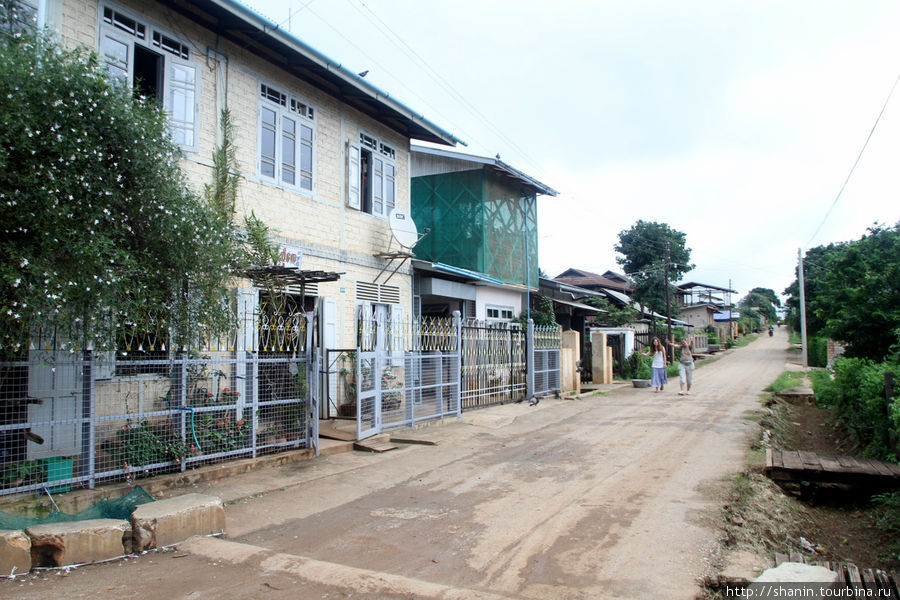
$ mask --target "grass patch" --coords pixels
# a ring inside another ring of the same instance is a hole
[[[805,376],[804,372],[794,371],[785,371],[772,383],[763,390],[765,391],[775,393],[779,393],[791,389],[799,387],[803,384]]]
[[[750,334],[734,339],[731,343],[731,348],[737,348],[744,347],[756,340],[759,336],[755,334]]]
[[[597,396],[609,396],[611,391],[607,390],[595,390],[592,395]]]

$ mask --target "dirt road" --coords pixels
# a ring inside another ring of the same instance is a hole
[[[174,550],[74,570],[65,576],[54,571],[0,584],[0,597],[35,598],[435,598],[596,599],[607,598],[693,598],[698,592],[698,578],[709,572],[718,547],[716,526],[723,476],[741,470],[748,436],[756,428],[745,417],[759,406],[758,395],[783,369],[787,358],[785,334],[779,330],[698,369],[692,396],[679,396],[677,379],[661,393],[621,386],[607,396],[542,401],[538,406],[510,405],[466,413],[462,420],[416,432],[437,446],[409,445],[382,455],[355,453],[325,457],[275,471],[286,487],[227,505],[228,539],[197,539]]]

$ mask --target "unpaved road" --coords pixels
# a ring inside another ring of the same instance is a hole
[[[758,407],[758,394],[782,372],[787,359],[785,334],[780,330],[773,339],[766,336],[697,370],[693,395],[677,396],[677,379],[662,394],[620,386],[608,396],[543,401],[536,407],[510,405],[466,413],[462,420],[416,432],[437,446],[408,445],[381,455],[354,453],[323,457],[256,476],[282,482],[283,488],[227,505],[228,539],[199,538],[170,551],[62,572],[52,571],[0,583],[0,598],[370,598],[513,598],[517,599],[692,598],[699,592],[698,578],[709,572],[719,546],[717,524],[723,476],[741,470],[749,434],[756,429],[745,417]]]

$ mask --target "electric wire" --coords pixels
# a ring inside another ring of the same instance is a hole
[[[399,87],[403,89],[425,106],[429,107],[442,120],[449,121],[451,120],[437,110],[423,97],[405,83],[403,79],[396,76],[388,68],[372,58],[371,54],[314,10],[309,5],[315,0],[311,0],[301,7],[320,21],[361,54],[366,56],[371,63],[381,72],[385,74],[397,83]],[[469,133],[461,127],[456,127],[457,131],[462,131],[462,136],[468,139],[472,139]],[[282,24],[287,22],[286,19]]]
[[[531,164],[531,165],[541,170],[540,164],[524,150],[520,147],[474,105],[459,92],[454,85],[445,78],[436,70],[374,11],[368,6],[364,0],[358,0],[359,4],[368,14],[362,11],[352,0],[348,0],[349,4],[366,19],[378,28],[385,37],[390,42],[421,68],[435,82],[457,100],[474,116],[490,129]]]
[[[898,75],[870,131],[851,168],[839,191],[827,212],[813,235],[807,243],[808,247],[819,233],[837,204],[863,155],[875,131],[900,80],[900,75]]]

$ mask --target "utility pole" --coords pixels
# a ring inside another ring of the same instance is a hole
[[[801,329],[801,350],[802,365],[805,371],[808,370],[808,352],[807,345],[806,322],[805,292],[804,273],[802,249],[798,249],[798,279],[800,307]]]
[[[732,281],[733,280],[729,279],[727,297],[728,323],[727,336],[725,340],[729,342],[733,340],[732,318],[733,314],[733,309],[731,297]]]
[[[666,339],[667,341],[672,339],[671,324],[670,291],[669,286],[669,271],[670,249],[669,242],[667,239],[665,242],[664,269],[664,281],[665,287],[666,307],[667,329]],[[674,356],[674,348],[669,347],[668,343],[664,345],[670,348]]]

